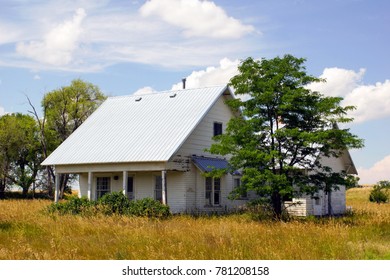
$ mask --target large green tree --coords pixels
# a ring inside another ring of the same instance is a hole
[[[0,190],[0,195],[2,196],[6,187],[10,185],[16,185],[21,187],[25,196],[34,183],[40,169],[39,165],[42,159],[40,151],[40,144],[38,138],[38,127],[36,121],[31,116],[18,113],[17,114],[5,115],[0,118],[0,159],[1,169],[0,173],[1,177]]]
[[[311,91],[307,86],[312,83],[319,82],[323,80],[307,74],[304,64],[305,59],[299,58],[289,55],[272,59],[264,59],[260,61],[248,58],[240,63],[239,74],[231,79],[230,84],[234,89],[236,95],[243,98],[232,100],[227,103],[239,113],[239,117],[231,119],[227,126],[225,133],[215,138],[216,143],[211,146],[210,151],[215,154],[226,155],[231,155],[230,165],[234,169],[241,169],[243,172],[241,188],[236,190],[236,193],[254,190],[260,195],[269,198],[275,213],[276,217],[280,218],[283,211],[283,201],[295,195],[304,193],[313,194],[320,189],[329,192],[347,180],[347,174],[333,171],[330,166],[324,166],[321,162],[321,157],[340,157],[345,149],[363,147],[363,141],[346,129],[339,129],[336,123],[347,123],[353,120],[347,116],[348,111],[353,110],[351,106],[344,107],[340,105],[342,98],[338,97],[326,97],[319,93]],[[311,176],[302,170],[317,170]]]
[[[42,107],[44,114],[44,118],[40,122],[42,141],[42,146],[46,157],[85,121],[97,108],[106,98],[97,86],[79,79],[72,81],[69,86],[65,86],[47,93],[42,100]],[[62,175],[60,185],[60,198],[62,196],[69,180],[69,175]],[[47,172],[51,177],[49,184],[54,181],[54,171],[49,167]]]

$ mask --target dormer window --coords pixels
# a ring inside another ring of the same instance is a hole
[[[214,131],[213,136],[217,136],[222,134],[222,123],[218,122],[214,122]]]

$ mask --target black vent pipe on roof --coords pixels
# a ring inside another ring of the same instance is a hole
[[[183,89],[187,88],[186,87],[186,78],[184,78],[182,79]]]

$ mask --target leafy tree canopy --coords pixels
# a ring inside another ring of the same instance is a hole
[[[34,181],[39,170],[39,165],[42,159],[40,151],[40,143],[38,139],[38,127],[36,121],[31,116],[18,113],[16,114],[5,115],[0,118],[0,148],[1,174],[2,182],[0,187],[0,191],[3,191],[7,185],[15,184],[19,186],[23,189],[23,194],[27,194],[28,190]]]
[[[47,93],[42,100],[42,105],[46,119],[48,128],[53,130],[56,132],[56,136],[59,142],[57,145],[64,141],[65,139],[81,125],[106,98],[106,96],[102,93],[98,87],[90,83],[84,81],[80,79],[77,79],[72,81],[69,86],[65,86]]]
[[[47,93],[42,100],[42,106],[44,113],[44,120],[41,124],[42,145],[46,156],[51,152],[70,136],[98,107],[106,98],[97,86],[79,79],[72,81],[69,86],[65,86]],[[70,176],[62,173],[60,185],[60,196],[61,198],[67,187]],[[48,172],[52,178],[48,181],[54,181],[54,173],[49,166]]]
[[[347,123],[353,120],[346,114],[355,108],[351,106],[341,107],[342,97],[327,97],[317,92],[311,91],[307,86],[312,83],[319,82],[323,80],[307,74],[304,64],[305,59],[295,57],[291,55],[269,59],[263,59],[259,61],[248,58],[239,65],[239,74],[231,79],[230,84],[235,89],[235,94],[242,98],[232,100],[228,102],[231,107],[240,113],[240,117],[231,119],[224,134],[215,137],[216,143],[211,146],[210,152],[222,155],[231,155],[230,163],[232,168],[243,170],[241,189],[236,190],[237,194],[249,190],[254,190],[260,195],[270,198],[276,216],[280,217],[283,210],[283,200],[290,198],[298,193],[307,193],[313,194],[320,189],[327,191],[337,188],[338,184],[344,183],[347,178],[346,173],[334,172],[330,166],[323,165],[320,159],[326,157],[340,157],[346,149],[363,147],[363,141],[346,129],[339,129],[336,123]],[[303,170],[316,170],[315,175],[310,176]]]

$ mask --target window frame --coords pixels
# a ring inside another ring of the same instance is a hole
[[[162,176],[160,175],[155,175],[154,178],[154,199],[161,202],[162,204]],[[160,188],[157,188],[158,187]]]
[[[213,124],[213,135],[214,137],[220,135],[224,134],[223,133],[223,124],[224,123],[215,121]]]
[[[96,198],[97,200],[107,193],[110,193],[111,191],[111,177],[109,176],[98,176],[100,177],[96,177]]]
[[[237,176],[234,176],[233,179],[233,190],[237,189],[235,188],[240,188],[241,186],[241,177]],[[240,196],[236,199],[241,200],[248,200],[248,194],[246,190],[244,194],[240,194]],[[235,183],[238,182],[238,185]]]
[[[205,184],[204,182],[205,190],[205,206],[210,207],[220,207],[222,198],[221,194],[222,192],[221,191],[222,181],[220,177],[205,177]]]
[[[134,180],[134,176],[128,176],[127,179],[127,184],[126,195],[129,200],[133,200],[135,199],[135,195]],[[131,186],[131,191],[129,191],[130,189]],[[131,185],[130,183],[131,181]]]

